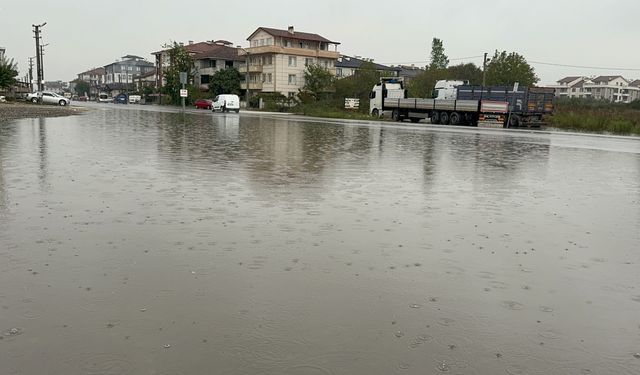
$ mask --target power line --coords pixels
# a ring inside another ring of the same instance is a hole
[[[565,67],[577,68],[588,69],[602,70],[623,71],[640,71],[640,68],[630,68],[608,67],[604,67],[586,66],[576,65],[564,64],[544,62],[530,60],[527,62],[534,64],[554,66]]]
[[[410,62],[381,62],[378,64],[427,64],[431,62],[429,61],[414,61]],[[456,58],[450,58],[449,61],[455,61],[472,59],[476,58],[480,58],[484,57],[481,55],[477,55],[479,56],[472,56]]]

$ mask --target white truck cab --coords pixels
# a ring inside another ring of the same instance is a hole
[[[453,100],[457,99],[457,86],[469,85],[469,81],[449,80],[438,80],[435,85],[433,94],[433,98],[439,100]]]
[[[384,98],[391,98],[398,99],[406,97],[406,91],[404,87],[404,80],[400,77],[391,77],[387,78],[381,78],[381,82],[374,86],[369,96],[370,100],[370,106],[369,113],[375,117],[384,117],[383,104]]]

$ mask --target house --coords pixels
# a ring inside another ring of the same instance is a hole
[[[334,75],[336,74],[336,64],[340,55],[336,47],[341,43],[333,41],[314,33],[296,31],[291,25],[287,30],[259,27],[247,38],[250,46],[245,49],[241,49],[240,54],[247,58],[247,63],[240,69],[241,73],[246,73],[246,78],[241,88],[249,91],[249,95],[262,92],[269,93],[281,93],[287,96],[294,96],[304,85],[304,73],[307,65],[316,64],[326,68]]]
[[[355,75],[357,71],[361,70],[364,65],[369,64],[369,66],[385,76],[397,77],[401,68],[387,66],[375,63],[372,59],[361,58],[360,56],[354,56],[340,55],[335,65],[336,69],[336,76],[339,78],[343,78]]]
[[[569,76],[557,81],[555,85],[549,86],[555,89],[555,95],[560,98],[591,98],[591,90],[584,86],[587,85],[592,84],[592,82],[589,78],[581,76]]]
[[[95,97],[99,92],[100,87],[105,84],[105,67],[98,67],[81,73],[77,75],[77,80],[83,81],[89,83],[89,91],[87,94],[91,97]]]
[[[136,76],[148,73],[151,71],[156,70],[154,64],[143,59],[142,57],[134,55],[126,55],[120,60],[104,66],[105,74],[105,78],[104,83],[100,89],[109,92],[113,96],[126,91],[133,89],[134,79]]]
[[[244,62],[245,57],[239,55],[239,48],[233,47],[233,43],[225,40],[214,40],[195,43],[189,40],[188,44],[180,43],[194,60],[195,69],[194,76],[194,84],[202,90],[208,90],[211,78],[217,71],[231,67],[239,69]],[[164,70],[171,64],[169,54],[170,49],[166,49],[152,53],[155,57],[155,66],[159,73],[157,80],[157,86],[163,86],[165,82],[163,75]]]
[[[619,103],[629,103],[640,98],[640,88],[632,85],[630,81],[619,75],[615,75],[613,76],[600,76],[592,79],[591,82],[583,84],[586,90],[590,90],[592,98],[598,100],[604,100]]]

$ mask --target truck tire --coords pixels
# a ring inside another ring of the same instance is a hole
[[[460,125],[461,121],[461,116],[456,112],[452,112],[450,115],[450,124],[453,125]]]
[[[432,124],[439,124],[440,122],[440,113],[436,111],[435,111],[431,113],[430,119]]]
[[[511,115],[511,116],[508,120],[507,128],[515,128],[519,127],[521,122],[520,120],[520,116],[516,115]]]
[[[376,108],[372,110],[371,115],[376,118],[377,118],[381,117],[379,115],[379,110]]]
[[[449,113],[445,112],[441,112],[440,115],[440,123],[444,125],[448,125],[450,120]]]
[[[398,110],[393,110],[391,116],[392,120],[397,121],[401,121],[400,114]]]

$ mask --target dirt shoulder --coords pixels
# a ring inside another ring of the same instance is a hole
[[[63,107],[51,105],[45,105],[26,103],[0,103],[0,121],[4,120],[8,120],[28,118],[55,117],[61,117],[81,114],[87,111],[87,108],[74,107],[73,105],[67,107]]]

